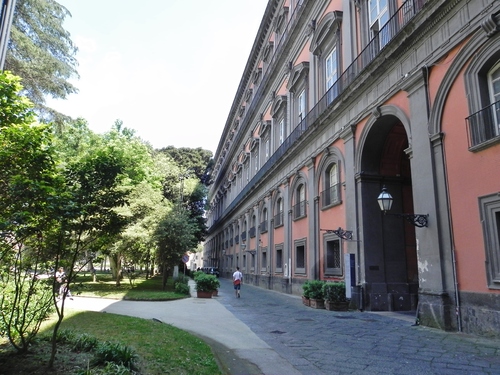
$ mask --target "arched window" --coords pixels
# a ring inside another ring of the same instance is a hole
[[[267,222],[268,224],[268,213],[267,208],[264,207],[262,211],[262,219],[260,225],[260,233],[262,233],[267,232],[268,228]]]
[[[249,235],[252,239],[253,238],[256,236],[256,216],[254,215],[252,215],[251,222],[251,226],[249,231]]]
[[[274,219],[274,226],[275,228],[283,225],[284,224],[283,205],[283,199],[280,197],[279,197],[276,202],[276,207]]]
[[[298,219],[306,216],[306,197],[305,186],[303,183],[299,184],[296,190],[295,201],[294,210],[293,208],[294,214],[294,219]]]
[[[472,60],[466,69],[464,76],[465,82],[466,96],[469,106],[469,115],[466,119],[469,144],[469,151],[477,152],[496,144],[500,143],[500,38],[497,36],[487,39],[489,40],[479,48],[479,44],[480,38],[476,41],[471,42],[471,50],[475,49],[478,52],[467,54],[473,56]],[[496,21],[497,29],[500,22]]]
[[[323,180],[324,182],[324,190],[321,194],[322,202],[322,207],[325,207],[336,204],[340,202],[340,193],[339,184],[338,167],[337,163],[331,163],[325,171]]]
[[[243,224],[242,232],[241,235],[241,239],[242,241],[246,241],[247,233],[246,234],[247,228],[247,224],[246,219]]]

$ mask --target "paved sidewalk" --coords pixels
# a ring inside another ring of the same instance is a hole
[[[204,339],[212,348],[222,369],[228,374],[237,375],[268,374],[287,374],[291,375],[300,374],[289,362],[285,360],[230,312],[218,301],[218,297],[210,299],[197,299],[194,287],[194,282],[190,281],[192,298],[174,301],[160,302],[143,302],[81,297],[76,297],[72,300],[67,299],[65,303],[66,308],[91,311],[99,311],[156,320],[169,324],[194,334]]]
[[[500,375],[500,340],[493,340],[454,333],[413,325],[415,318],[410,315],[387,313],[379,314],[363,312],[336,312],[313,309],[302,305],[300,297],[287,295],[247,285],[242,285],[241,298],[235,298],[230,280],[220,279],[221,285],[219,296],[211,299],[196,299],[193,286],[192,291],[193,298],[168,302],[149,302],[117,301],[79,297],[67,302],[67,307],[88,310],[101,311],[158,320],[188,331],[205,339],[212,347],[226,373],[238,375],[267,374],[271,375],[318,374],[381,374],[420,375],[433,374],[474,375],[479,374]]]

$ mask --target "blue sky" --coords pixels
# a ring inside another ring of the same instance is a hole
[[[157,148],[168,146],[197,148],[201,147],[215,152],[246,63],[267,4],[267,0],[145,0],[140,2],[129,0],[56,0],[71,12],[72,17],[67,19],[64,25],[79,49],[78,55],[80,80],[71,80],[79,89],[79,93],[70,95],[66,100],[47,100],[49,105],[70,116],[86,118],[91,129],[99,133],[108,131],[117,119],[123,120],[124,126],[136,130],[137,135]]]

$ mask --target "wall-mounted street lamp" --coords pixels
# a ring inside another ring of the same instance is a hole
[[[340,227],[339,228],[335,230],[331,230],[319,229],[322,231],[326,231],[326,233],[332,233],[336,235],[340,238],[346,240],[352,240],[353,233],[354,232],[345,230]]]
[[[387,190],[385,186],[384,186],[380,194],[377,199],[379,205],[381,210],[387,215],[392,215],[404,218],[411,224],[417,227],[427,227],[428,223],[428,214],[398,214],[386,213],[392,208],[393,198]]]

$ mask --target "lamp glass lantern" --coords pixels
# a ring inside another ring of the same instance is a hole
[[[389,211],[391,209],[393,201],[393,197],[391,195],[387,190],[385,186],[384,186],[380,194],[377,199],[379,205],[381,210],[385,212]]]

